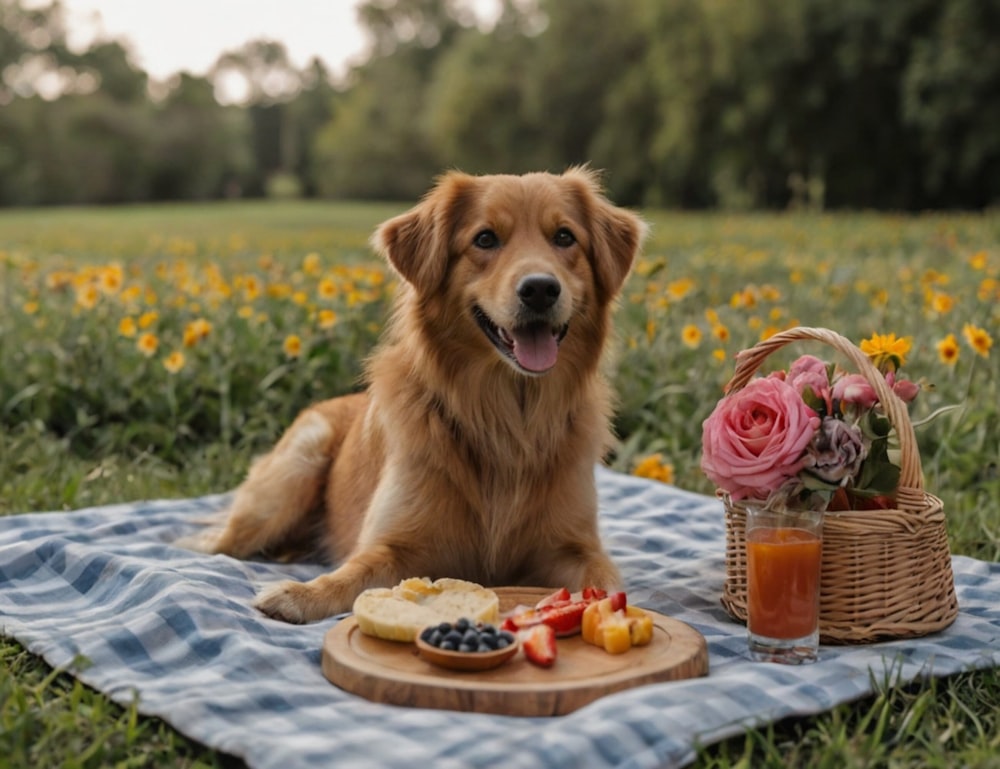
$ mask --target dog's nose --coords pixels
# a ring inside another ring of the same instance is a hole
[[[537,312],[542,312],[552,307],[559,298],[561,291],[561,286],[558,280],[552,275],[543,273],[528,274],[521,279],[517,285],[516,291],[522,303],[527,307]]]

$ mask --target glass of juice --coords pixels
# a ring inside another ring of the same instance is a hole
[[[822,540],[822,511],[804,510],[774,510],[761,506],[747,505],[746,510],[748,629],[749,650],[754,660],[790,664],[812,663],[817,659],[819,643],[819,604]]]

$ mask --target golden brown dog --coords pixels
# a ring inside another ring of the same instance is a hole
[[[322,402],[302,412],[271,452],[255,462],[236,493],[224,527],[201,537],[200,548],[244,558],[300,539],[320,519],[336,569],[307,583],[283,582],[260,593],[255,605],[271,617],[302,623],[349,610],[362,589],[392,585],[410,576],[463,578],[486,585],[619,586],[620,576],[599,542],[594,468],[610,445],[611,395],[601,368],[615,300],[646,232],[642,220],[605,200],[591,171],[576,168],[561,175],[487,176],[447,173],[416,207],[380,226],[372,242],[402,278],[390,323],[367,368],[367,392]]]

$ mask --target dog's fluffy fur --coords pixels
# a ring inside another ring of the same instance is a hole
[[[367,392],[325,401],[303,411],[269,454],[256,461],[236,493],[224,527],[202,534],[200,549],[244,558],[299,541],[320,522],[335,569],[307,583],[283,582],[260,593],[255,605],[271,617],[302,623],[349,610],[362,589],[391,585],[411,576],[464,578],[487,585],[620,586],[620,575],[599,542],[594,467],[610,446],[611,393],[601,370],[614,302],[646,233],[641,218],[606,201],[592,172],[577,168],[560,175],[482,176],[447,173],[415,208],[381,225],[372,241],[402,279],[388,328],[367,369]]]

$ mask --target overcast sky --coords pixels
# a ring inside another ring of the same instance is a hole
[[[337,74],[343,73],[351,60],[363,56],[366,40],[356,21],[356,0],[61,0],[68,13],[70,43],[88,44],[99,30],[112,38],[125,38],[130,41],[135,63],[156,79],[162,80],[183,69],[203,76],[222,52],[234,49],[251,40],[270,39],[284,43],[294,64],[301,68],[317,55]]]
[[[203,76],[222,52],[237,49],[250,40],[270,39],[284,43],[293,64],[302,69],[316,55],[337,75],[343,74],[351,64],[365,57],[367,41],[357,22],[356,10],[359,0],[61,0],[67,11],[70,42],[85,46],[98,36],[129,40],[135,63],[157,80],[164,80],[182,69]],[[496,13],[496,0],[467,0],[483,18]],[[51,0],[26,0],[26,4],[45,5]]]

